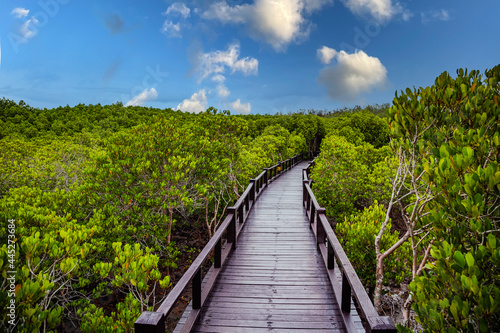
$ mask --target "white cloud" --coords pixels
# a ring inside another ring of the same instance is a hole
[[[352,12],[357,15],[368,15],[374,18],[376,21],[381,22],[388,21],[396,15],[401,13],[403,15],[403,19],[407,20],[409,17],[409,12],[404,10],[401,5],[397,2],[393,4],[393,0],[342,0],[348,9]]]
[[[155,99],[159,96],[155,88],[151,88],[150,90],[146,89],[130,100],[124,105],[127,106],[140,106],[147,101]]]
[[[177,107],[176,110],[181,110],[185,112],[198,113],[205,111],[207,107],[207,100],[206,93],[204,89],[203,89],[195,93],[191,96],[191,98],[183,100]]]
[[[362,51],[358,51],[350,55],[344,51],[339,51],[334,58],[338,61],[335,65],[322,69],[318,78],[318,82],[326,86],[328,94],[331,98],[347,101],[352,100],[359,95],[363,93],[368,92],[375,88],[380,88],[384,86],[387,81],[387,71],[378,58],[369,56]]]
[[[163,25],[161,31],[163,33],[170,37],[178,37],[178,38],[182,37],[180,25],[179,23],[175,24],[172,21],[166,20]]]
[[[165,11],[165,15],[179,15],[183,17],[185,19],[189,17],[190,15],[190,10],[184,3],[178,2],[176,2],[169,6],[166,12]]]
[[[304,17],[304,12],[309,13],[320,8],[326,4],[331,3],[331,0],[255,0],[253,4],[248,4],[232,6],[228,5],[227,1],[223,0],[212,4],[207,11],[202,14],[203,18],[217,20],[224,24],[228,23],[239,24],[245,24],[251,37],[257,40],[263,41],[269,44],[277,51],[284,51],[287,45],[304,37],[308,36],[310,29],[310,24]]]
[[[424,24],[428,23],[432,21],[447,21],[451,18],[447,10],[443,9],[439,10],[434,10],[426,12],[422,12],[421,15],[421,22]]]
[[[217,84],[217,92],[218,96],[225,98],[226,97],[230,95],[230,92],[227,87],[223,84],[219,84],[218,86]]]
[[[27,17],[28,13],[29,15],[29,10],[27,9],[18,7],[13,10],[12,10],[11,14],[13,15],[17,18]]]
[[[337,51],[333,49],[326,46],[323,46],[323,47],[317,50],[317,55],[323,64],[329,64],[333,58],[334,58],[337,53]]]
[[[226,77],[220,74],[216,74],[210,79],[213,81],[218,83],[217,88],[217,93],[220,97],[224,98],[230,95],[230,91],[228,89],[224,84]]]
[[[173,17],[177,17],[179,16],[186,20],[190,15],[190,10],[184,3],[176,2],[168,7],[168,9],[162,14],[167,16],[167,18],[164,22],[162,27],[160,31],[166,35],[171,37],[182,38],[181,28],[181,24],[179,22],[175,23],[170,19]]]
[[[26,40],[35,37],[37,33],[37,29],[32,27],[32,25],[36,25],[40,22],[34,17],[32,17],[29,19],[20,27],[19,32],[22,37]]]
[[[231,103],[231,109],[236,112],[240,114],[249,114],[251,110],[251,106],[250,103],[246,103],[242,104],[239,98],[235,102]]]
[[[223,75],[217,74],[212,77],[212,81],[222,83],[224,82],[226,78]]]
[[[226,51],[217,51],[199,54],[198,62],[199,82],[203,81],[204,79],[213,74],[217,76],[223,74],[228,68],[233,73],[238,71],[243,73],[245,75],[256,75],[258,72],[258,60],[250,57],[239,59],[239,43],[234,43],[230,45]]]
[[[237,5],[233,7],[229,6],[225,0],[223,0],[211,4],[207,11],[202,13],[201,17],[207,19],[213,19],[218,20],[223,23],[245,23],[247,19],[252,13],[252,6],[248,4],[241,5]]]

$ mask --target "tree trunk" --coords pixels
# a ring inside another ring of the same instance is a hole
[[[167,245],[170,244],[171,240],[172,227],[173,223],[173,208],[169,207],[168,209],[169,213],[169,215],[167,227]]]
[[[374,294],[374,306],[377,312],[381,313],[382,309],[381,302],[381,298],[383,283],[384,274],[383,257],[381,254],[377,254],[376,276],[376,284]]]

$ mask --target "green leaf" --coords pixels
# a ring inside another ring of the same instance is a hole
[[[455,260],[458,265],[462,268],[466,267],[465,266],[465,259],[463,255],[460,251],[456,251],[454,255]]]
[[[466,260],[469,267],[472,267],[475,263],[475,262],[474,258],[470,252],[466,254]]]

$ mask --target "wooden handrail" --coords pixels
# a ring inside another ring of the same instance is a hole
[[[191,283],[192,287],[192,311],[184,326],[183,331],[189,331],[196,321],[200,310],[213,286],[230,252],[236,249],[238,235],[246,220],[247,215],[264,188],[273,180],[282,174],[284,170],[277,171],[283,164],[288,170],[303,159],[303,154],[299,154],[293,157],[266,169],[252,180],[234,206],[228,208],[226,217],[215,233],[199,254],[156,311],[144,311],[134,324],[136,333],[165,332],[165,324],[166,318],[170,313],[178,300]],[[213,252],[215,264],[211,267],[212,273],[202,289],[201,269],[203,264]],[[226,230],[227,246],[222,251],[222,237]]]
[[[392,333],[397,332],[396,326],[390,317],[378,315],[366,291],[349,260],[328,221],[326,215],[326,210],[319,205],[311,188],[311,180],[309,177],[312,162],[306,169],[303,169],[303,203],[310,221],[312,230],[315,236],[318,249],[322,255],[324,263],[328,271],[328,276],[338,302],[340,305],[342,315],[347,331],[352,332],[357,332],[352,317],[350,316],[351,306],[351,296],[354,297],[360,310],[360,315],[364,320],[363,324],[367,332],[376,332],[380,333],[385,332]],[[340,286],[335,270],[335,260],[342,270],[342,282]]]

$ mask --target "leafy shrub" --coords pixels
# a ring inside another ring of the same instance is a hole
[[[385,159],[391,154],[388,148],[377,149],[366,143],[357,146],[342,136],[330,135],[322,141],[321,152],[316,161],[311,177],[314,181],[313,188],[320,205],[326,208],[330,217],[341,218],[356,211],[369,206],[376,200],[382,203],[386,202],[389,196],[390,187],[389,178],[392,172]]]
[[[374,289],[376,281],[376,257],[374,243],[375,238],[385,217],[386,211],[384,206],[375,201],[373,205],[365,209],[361,212],[357,214],[353,214],[345,218],[344,222],[336,224],[336,232],[340,237],[340,241],[358,275],[365,286],[372,290]],[[385,268],[384,283],[399,283],[409,277],[410,273],[409,267],[406,264],[410,249],[409,243],[406,243],[387,258],[385,262]],[[391,225],[390,222],[382,238],[380,245],[382,251],[389,249],[398,239],[398,232],[390,233]]]
[[[421,276],[417,276],[409,286],[415,298],[413,308],[417,314],[417,318],[427,332],[456,331],[492,332],[500,330],[500,257],[499,245],[500,213],[499,207],[500,189],[500,65],[485,73],[484,80],[478,71],[458,70],[456,79],[445,72],[438,77],[432,86],[412,90],[408,89],[395,98],[390,110],[391,128],[393,135],[408,143],[408,137],[418,134],[418,142],[414,142],[413,152],[419,155],[422,173],[421,182],[427,184],[436,198],[426,208],[428,213],[423,217],[421,223],[430,227],[430,236],[434,239],[430,260]]]

